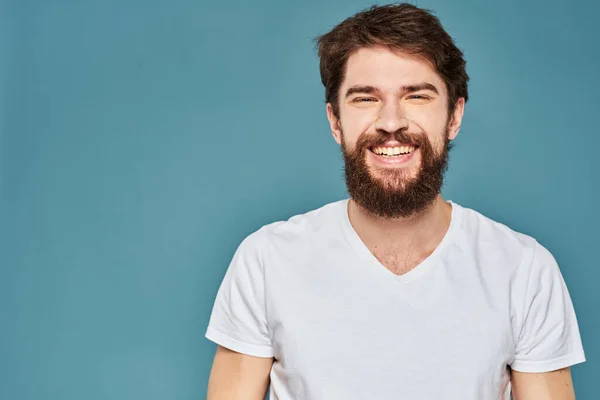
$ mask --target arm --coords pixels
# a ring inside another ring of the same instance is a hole
[[[269,383],[269,376],[273,360],[272,358],[267,358],[255,357],[243,354],[233,351],[221,346],[218,346],[214,359],[208,386],[208,400],[264,400]]]
[[[511,381],[514,400],[575,400],[575,396],[571,374],[569,368],[564,368],[555,371],[543,373],[526,373],[515,371],[511,371]]]
[[[556,260],[546,248],[537,243],[533,255],[526,287],[519,290],[524,293],[525,304],[515,313],[518,329],[514,333],[516,348],[514,359],[510,363],[514,400],[575,400],[575,395],[569,367],[586,361],[573,304]]]

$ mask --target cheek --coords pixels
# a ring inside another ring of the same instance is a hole
[[[364,111],[365,112],[355,112],[343,114],[340,119],[344,140],[349,147],[353,148],[356,143],[364,133],[369,132],[377,119],[373,117],[373,113]]]
[[[373,108],[347,110],[343,115],[342,113],[342,118],[345,122],[348,128],[355,130],[364,130],[374,123],[377,119],[377,112],[374,106]]]
[[[406,117],[411,120],[420,124],[426,125],[430,128],[434,128],[438,125],[442,125],[446,119],[447,113],[441,108],[439,104],[430,104],[426,105],[415,105],[407,106],[406,111]]]
[[[412,124],[416,125],[416,128],[422,132],[426,133],[430,141],[434,147],[441,146],[444,142],[444,137],[446,133],[447,121],[448,121],[447,114],[440,109],[423,107],[413,109],[407,117]]]

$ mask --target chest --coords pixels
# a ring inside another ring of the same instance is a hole
[[[417,391],[410,398],[453,398],[438,390],[456,391],[463,394],[487,385],[494,394],[508,380],[506,366],[512,356],[514,348],[510,331],[510,323],[505,309],[489,299],[489,295],[474,282],[455,281],[445,276],[433,274],[430,278],[414,285],[398,285],[392,281],[383,282],[369,274],[332,274],[322,271],[318,273],[287,274],[287,280],[279,279],[277,287],[271,288],[268,303],[269,332],[273,342],[277,369],[291,382],[303,386],[303,390],[314,398],[367,398],[382,387],[387,391],[404,390],[412,385]],[[357,397],[366,386],[369,392]],[[500,398],[495,395],[476,398]],[[383,398],[390,393],[381,391]],[[338,390],[347,390],[341,396]],[[321,390],[313,393],[309,390]]]
[[[361,290],[330,290],[325,293],[306,292],[307,296],[293,300],[293,292],[288,292],[288,301],[282,302],[276,308],[277,316],[271,316],[273,338],[281,358],[289,361],[297,367],[315,365],[327,358],[342,360],[349,365],[354,364],[353,360],[376,359],[390,361],[392,365],[421,366],[425,367],[432,364],[473,368],[486,368],[505,356],[509,358],[513,346],[509,321],[503,313],[486,305],[485,300],[459,294],[425,293],[418,296],[385,292],[371,293]],[[318,349],[315,353],[304,349]]]
[[[426,259],[431,252],[424,254],[420,254],[416,252],[404,251],[396,250],[392,248],[371,248],[370,252],[380,264],[391,272],[396,275],[402,275],[414,269]]]

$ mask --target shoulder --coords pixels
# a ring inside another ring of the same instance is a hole
[[[339,200],[322,206],[304,213],[294,215],[288,219],[271,223],[262,227],[266,240],[270,243],[275,243],[281,245],[288,243],[292,243],[296,244],[307,241],[312,241],[317,236],[329,233],[332,228],[338,226],[347,200]]]
[[[520,335],[518,327],[522,326],[524,320],[528,302],[543,290],[555,289],[556,293],[560,293],[564,285],[559,267],[551,252],[532,236],[513,230],[507,225],[489,218],[474,210],[460,206],[460,240],[462,253],[477,270],[478,276],[482,277],[490,284],[486,285],[504,301],[506,295],[510,296],[511,314],[515,329],[513,333],[515,339]]]
[[[461,216],[459,223],[459,234],[462,242],[478,259],[488,265],[491,263],[513,272],[527,273],[523,270],[531,266],[537,252],[548,252],[535,238],[529,235],[515,230],[503,223],[492,219],[473,209],[457,205]]]
[[[261,253],[273,247],[278,248],[289,246],[297,248],[303,244],[314,244],[318,237],[331,236],[331,230],[338,226],[347,201],[348,200],[344,199],[326,204],[316,209],[294,215],[285,220],[274,221],[261,227],[246,237],[240,246],[245,250]]]

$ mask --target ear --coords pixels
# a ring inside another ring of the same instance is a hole
[[[448,136],[449,140],[454,140],[457,136],[459,132],[461,125],[464,112],[465,104],[465,99],[461,97],[456,103],[453,111],[450,117],[450,122],[448,128]]]
[[[340,145],[342,144],[342,131],[340,128],[340,120],[334,115],[333,110],[331,103],[327,103],[326,108],[327,113],[327,117],[329,121],[331,131],[336,142]]]

